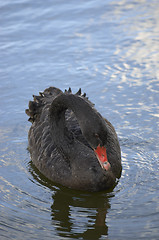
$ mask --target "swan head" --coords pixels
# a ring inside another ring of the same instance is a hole
[[[102,118],[102,120],[101,121],[100,116],[95,120],[99,120],[98,121],[94,123],[92,122],[89,123],[85,129],[83,133],[87,140],[90,145],[94,151],[95,154],[102,168],[107,171],[111,169],[111,166],[108,160],[107,153],[106,144],[107,146],[107,131],[108,131]],[[100,122],[100,124],[97,123]]]

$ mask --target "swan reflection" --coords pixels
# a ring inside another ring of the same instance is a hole
[[[52,213],[52,217],[53,225],[56,226],[56,230],[58,231],[58,235],[62,237],[67,237],[65,236],[87,239],[87,238],[94,239],[99,239],[103,235],[108,235],[108,228],[106,224],[106,215],[109,208],[110,208],[109,199],[106,193],[91,193],[87,194],[81,193],[67,189],[59,189],[53,196],[53,203],[51,207]]]
[[[31,162],[30,163],[29,170],[32,174],[33,178],[41,184],[51,189],[53,192],[52,198],[53,202],[51,206],[51,215],[52,223],[56,231],[57,235],[61,237],[65,237],[87,239],[98,239],[103,236],[108,236],[108,227],[106,223],[106,217],[108,210],[110,207],[110,198],[114,196],[113,193],[102,192],[92,193],[83,192],[70,189],[60,186],[54,185],[49,181],[42,175],[35,168]]]

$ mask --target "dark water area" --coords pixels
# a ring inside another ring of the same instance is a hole
[[[0,2],[0,239],[131,239],[159,239],[159,1],[155,0],[128,1],[124,0],[92,1],[56,1],[6,0]],[[27,146],[28,142],[27,136],[30,125],[24,111],[33,95],[50,86],[56,86],[63,90],[71,86],[74,93],[81,87],[95,105],[99,112],[113,124],[119,137],[122,153],[123,172],[118,184],[113,191],[94,193],[75,191],[49,182],[38,173],[31,164]]]

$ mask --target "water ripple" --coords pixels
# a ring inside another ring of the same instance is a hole
[[[0,63],[0,154],[0,234],[2,239],[51,239],[53,236],[58,239],[137,239],[158,239],[159,233],[158,227],[159,207],[158,193],[159,189],[159,152],[158,148],[159,128],[159,78],[158,31],[159,19],[158,14],[159,4],[156,0],[146,1],[80,1],[76,4],[72,1],[56,1],[52,4],[50,0],[34,2],[30,0],[0,1],[0,19],[1,25],[0,38],[1,42],[0,47],[1,54]],[[97,109],[115,126],[119,137],[122,153],[123,170],[122,175],[115,189],[111,192],[89,193],[74,191],[49,182],[35,170],[30,162],[30,158],[27,148],[27,133],[30,126],[24,112],[31,95],[43,90],[51,85],[64,89],[70,86],[76,92],[80,86],[95,104]]]

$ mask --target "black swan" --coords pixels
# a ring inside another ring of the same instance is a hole
[[[76,94],[72,94],[71,88],[67,91],[63,92],[59,89],[54,87],[46,88],[43,93],[39,93],[39,96],[34,96],[34,101],[29,101],[29,109],[26,109],[26,113],[30,117],[29,119],[32,123],[28,135],[28,139],[29,143],[28,148],[30,152],[32,161],[36,167],[44,176],[53,181],[67,187],[80,190],[93,191],[99,191],[109,189],[115,186],[117,178],[120,178],[122,169],[121,160],[121,153],[117,135],[114,128],[110,122],[102,117],[97,111],[92,103],[88,99],[85,94],[81,95],[81,88]]]

